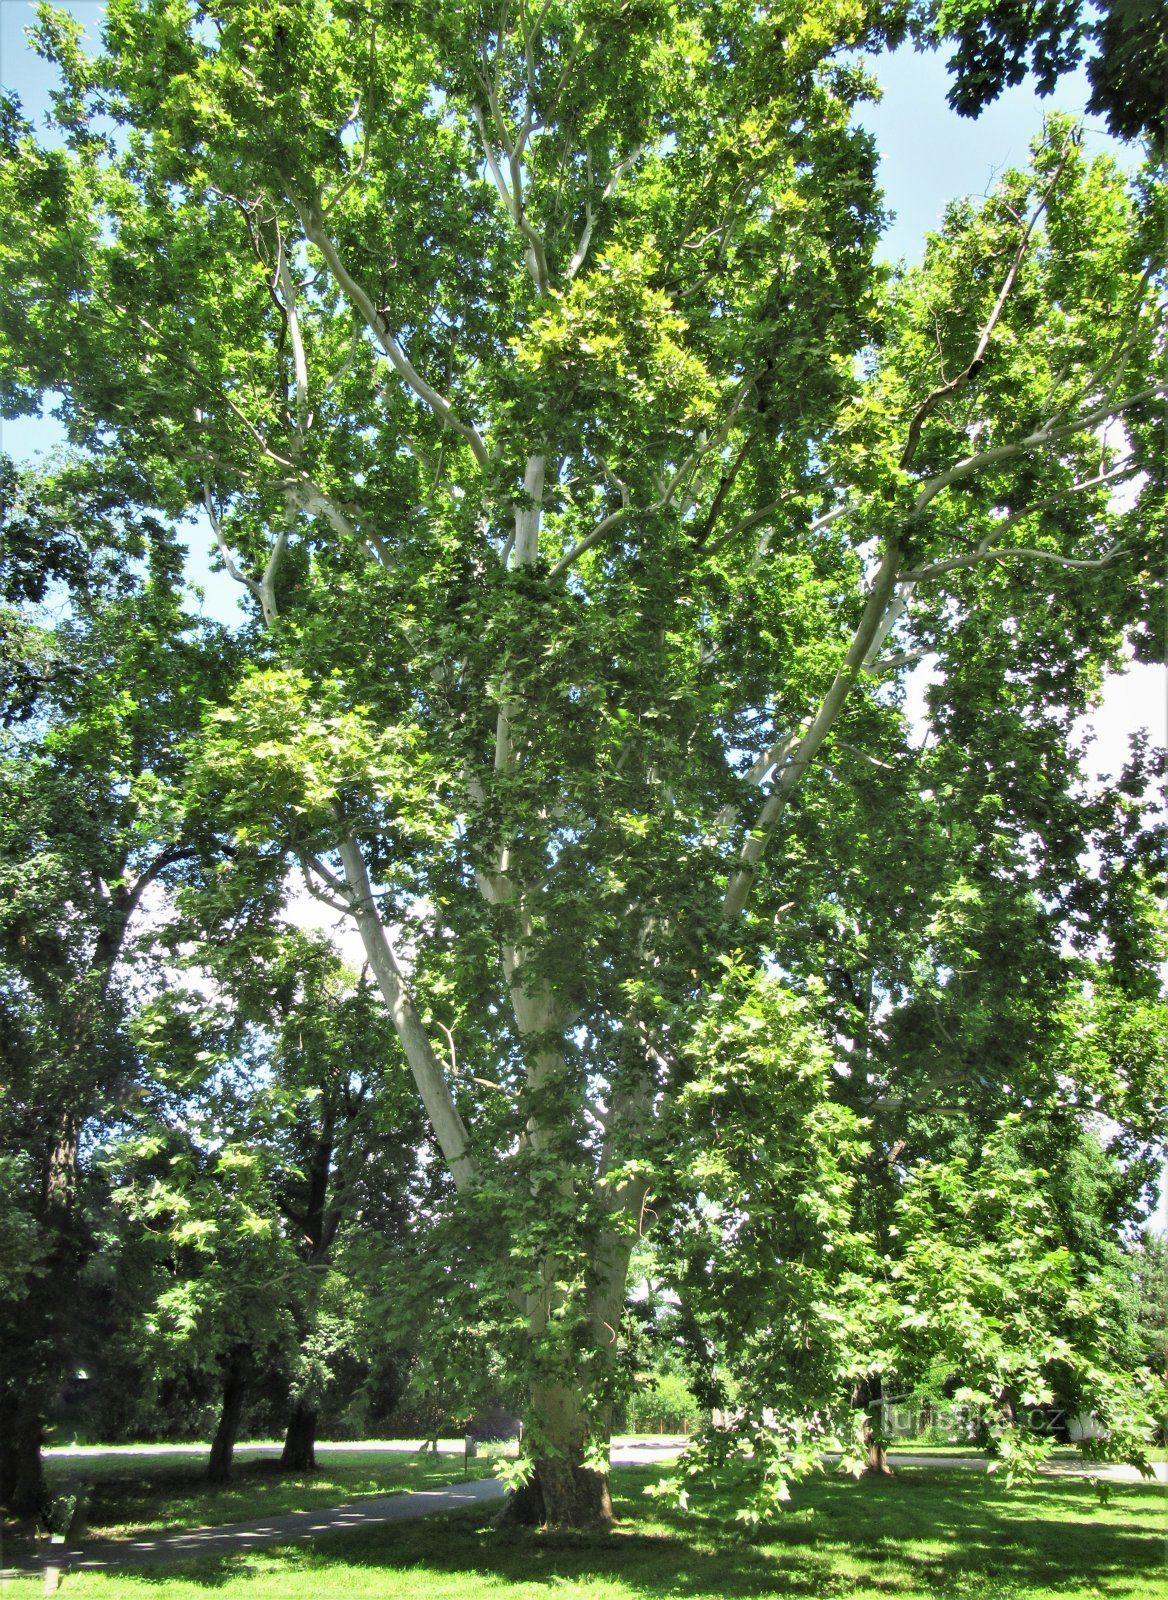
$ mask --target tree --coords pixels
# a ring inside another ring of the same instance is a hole
[[[136,1061],[123,1024],[133,1005],[122,964],[144,896],[174,877],[190,850],[178,837],[180,742],[197,724],[200,688],[208,683],[198,634],[180,605],[181,553],[168,529],[129,501],[119,485],[78,479],[66,468],[36,481],[6,466],[0,548],[5,695],[0,736],[0,1055],[0,1160],[6,1184],[5,1211],[29,1246],[19,1263],[19,1283],[0,1313],[0,1498],[17,1512],[39,1511],[45,1502],[40,1453],[44,1422],[68,1368],[79,1273],[93,1245],[86,1208],[93,1182],[81,1145],[85,1128],[133,1095]]]
[[[1040,94],[1050,94],[1059,76],[1078,65],[1090,45],[1086,71],[1093,89],[1087,108],[1090,113],[1105,115],[1112,135],[1124,139],[1150,138],[1163,155],[1168,127],[1165,88],[1168,75],[1168,12],[1161,0],[1095,0],[1087,6],[1080,0],[1043,0],[1038,4],[1003,8],[978,0],[941,0],[926,7],[921,31],[926,39],[955,39],[959,47],[949,63],[955,78],[949,101],[963,115],[974,115],[1032,70]]]
[[[228,706],[209,719],[187,808],[229,847],[217,885],[224,904],[278,903],[293,870],[356,926],[451,1178],[448,1267],[427,1286],[470,1383],[481,1329],[525,1391],[533,1476],[514,1509],[562,1524],[608,1520],[606,1445],[630,1253],[667,1181],[660,1118],[693,1073],[723,958],[779,967],[806,992],[830,934],[872,900],[881,927],[918,923],[913,823],[933,804],[920,790],[900,686],[920,651],[939,657],[938,758],[965,772],[942,797],[940,826],[1021,844],[1074,779],[1038,759],[1127,648],[1155,652],[1161,619],[1148,594],[1163,487],[1154,303],[1165,227],[1156,171],[1130,186],[1107,161],[1086,164],[1069,123],[1052,123],[1028,170],[1008,173],[985,205],[954,204],[920,271],[893,278],[872,260],[881,220],[872,142],[849,118],[871,86],[855,52],[903,37],[902,6],[563,3],[505,8],[110,0],[101,58],[85,59],[67,18],[41,13],[40,45],[60,65],[62,150],[46,150],[10,110],[4,272],[5,404],[60,390],[73,440],[102,469],[137,474],[144,499],[177,515],[201,504],[226,567],[255,601],[252,654]],[[788,1169],[827,1183],[837,1162],[808,1088]],[[1080,882],[1087,874],[1061,849],[1051,873]]]
[[[1151,1369],[1168,1378],[1168,1249],[1163,1236],[1148,1230],[1143,1237],[1137,1258],[1137,1275],[1140,1291],[1140,1332],[1145,1347],[1147,1363]],[[1162,1417],[1160,1424],[1162,1439],[1165,1431],[1165,1421]]]
[[[391,1026],[365,979],[355,980],[326,941],[278,924],[219,925],[216,897],[192,882],[180,894],[181,914],[155,931],[177,968],[195,968],[187,983],[172,983],[142,1003],[132,1027],[143,1061],[140,1097],[102,1147],[99,1165],[112,1190],[116,1258],[151,1258],[150,1291],[123,1297],[121,1342],[138,1344],[145,1390],[153,1392],[182,1376],[197,1390],[211,1382],[222,1398],[208,1470],[213,1482],[229,1477],[234,1445],[254,1391],[264,1386],[289,1404],[283,1467],[314,1471],[317,1417],[339,1384],[338,1365],[359,1368],[384,1296],[387,1265],[418,1230],[420,1119]]]
[[[385,1284],[366,1282],[365,1259],[370,1254],[380,1276],[418,1224],[414,1214],[425,1192],[417,1171],[425,1134],[392,1027],[366,978],[355,981],[327,943],[277,926],[248,940],[209,928],[199,948],[241,1017],[266,1039],[261,1067],[250,1086],[240,1131],[247,1143],[266,1152],[269,1209],[303,1267],[282,1284],[296,1332],[296,1355],[286,1364],[291,1406],[281,1464],[296,1471],[314,1471],[317,1416],[337,1381],[336,1362],[370,1340],[360,1326],[371,1296]],[[364,1249],[353,1235],[366,1235]]]

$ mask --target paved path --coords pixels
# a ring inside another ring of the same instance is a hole
[[[493,1477],[433,1490],[422,1490],[351,1502],[337,1507],[281,1514],[254,1521],[161,1534],[149,1539],[126,1541],[97,1541],[81,1546],[64,1545],[22,1567],[0,1570],[0,1579],[34,1574],[50,1563],[72,1571],[151,1566],[238,1552],[268,1545],[308,1539],[327,1532],[377,1526],[501,1499],[505,1490],[499,1480]]]
[[[1117,1463],[1092,1463],[1080,1460],[1056,1459],[1042,1463],[1037,1469],[1040,1476],[1104,1479],[1115,1482],[1149,1482],[1133,1466]],[[888,1452],[888,1460],[891,1467],[935,1468],[945,1470],[960,1469],[989,1471],[989,1462],[981,1455],[950,1456],[897,1451],[893,1449]],[[1153,1463],[1154,1477],[1161,1482],[1168,1482],[1168,1462]],[[823,1459],[825,1463],[839,1462],[839,1454],[827,1454]]]

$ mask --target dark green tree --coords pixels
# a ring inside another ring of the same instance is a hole
[[[117,487],[94,490],[67,469],[35,483],[6,470],[0,575],[5,597],[6,701],[0,756],[0,1156],[12,1222],[32,1244],[17,1263],[21,1283],[0,1309],[0,1500],[21,1512],[40,1510],[45,1500],[39,1455],[44,1423],[69,1367],[78,1274],[89,1252],[87,1131],[135,1094],[137,1062],[123,1024],[135,1004],[126,971],[134,923],[149,896],[165,887],[192,852],[180,833],[182,743],[197,725],[207,674],[206,639],[182,609],[182,547],[159,521],[130,506]]]

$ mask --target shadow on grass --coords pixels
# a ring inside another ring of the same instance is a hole
[[[609,1584],[614,1594],[744,1600],[754,1596],[982,1596],[999,1600],[1078,1595],[1166,1597],[1161,1492],[1136,1485],[1115,1486],[1110,1504],[1102,1506],[1088,1483],[1052,1480],[1010,1491],[981,1474],[907,1469],[892,1480],[856,1483],[837,1479],[819,1480],[797,1491],[794,1506],[777,1525],[747,1539],[734,1524],[725,1493],[714,1487],[696,1491],[689,1513],[671,1513],[642,1495],[657,1471],[631,1468],[613,1475],[621,1526],[604,1536],[495,1527],[488,1511],[470,1511],[255,1552],[135,1573],[146,1585],[184,1580],[211,1589],[260,1573],[277,1580],[281,1593],[309,1595],[329,1582],[330,1570],[356,1593],[374,1593],[379,1574],[388,1594],[462,1595],[500,1586],[556,1589],[583,1597]]]

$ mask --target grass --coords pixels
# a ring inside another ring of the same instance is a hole
[[[747,1600],[755,1595],[879,1600],[1168,1600],[1164,1489],[1116,1484],[1105,1506],[1081,1480],[1045,1480],[1010,1491],[982,1473],[905,1468],[894,1479],[857,1482],[826,1476],[802,1487],[779,1524],[750,1539],[737,1531],[724,1493],[714,1486],[696,1491],[687,1514],[671,1512],[642,1494],[658,1469],[638,1466],[613,1473],[620,1528],[607,1537],[496,1528],[485,1511],[459,1513],[129,1575],[73,1574],[63,1582],[64,1600],[206,1600],[352,1600],[496,1600]]]

